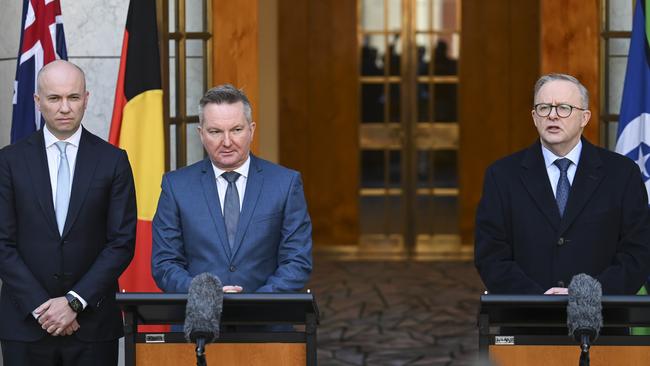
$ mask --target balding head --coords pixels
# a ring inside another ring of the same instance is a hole
[[[37,92],[40,91],[43,78],[46,78],[49,73],[54,73],[70,75],[74,77],[80,77],[82,81],[83,85],[83,89],[85,93],[86,87],[85,74],[81,68],[75,64],[71,62],[64,60],[56,60],[47,64],[39,70],[37,77]]]

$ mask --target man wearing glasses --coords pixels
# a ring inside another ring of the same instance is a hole
[[[550,74],[540,77],[535,86],[532,118],[540,137],[531,147],[494,162],[486,171],[483,194],[477,210],[476,225],[475,264],[486,287],[491,293],[524,294],[567,294],[567,286],[575,274],[585,273],[600,281],[604,294],[635,294],[644,283],[650,271],[650,215],[648,211],[648,199],[638,166],[628,158],[593,145],[581,135],[591,116],[587,90],[575,77],[562,74]]]

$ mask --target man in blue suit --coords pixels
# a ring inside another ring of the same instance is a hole
[[[229,84],[210,89],[199,102],[199,136],[209,157],[190,166],[165,174],[157,210],[153,221],[152,274],[158,286],[165,292],[187,292],[192,278],[200,273],[209,272],[221,278],[225,292],[274,292],[297,291],[303,288],[309,278],[312,268],[311,247],[311,223],[304,197],[302,182],[299,173],[250,155],[250,147],[255,129],[250,102],[244,93]]]
[[[130,262],[134,254],[136,223],[136,203],[133,176],[126,152],[111,145],[84,129],[81,125],[88,98],[83,71],[71,63],[59,59],[43,67],[39,73],[35,101],[45,122],[45,127],[23,140],[0,150],[0,277],[3,283],[0,295],[0,336],[4,362],[6,366],[43,365],[118,365],[118,338],[123,335],[122,317],[115,300],[118,284],[117,279]]]
[[[495,162],[486,170],[483,194],[477,210],[476,225],[475,264],[487,289],[492,293],[551,294],[566,294],[568,285],[575,274],[585,273],[599,280],[604,294],[634,294],[639,290],[650,272],[650,219],[647,194],[638,166],[628,158],[593,145],[582,137],[582,132],[591,117],[587,89],[574,77],[562,74],[549,74],[542,77],[536,82],[532,118],[541,138],[528,148]]]

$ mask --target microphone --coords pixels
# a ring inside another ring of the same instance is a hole
[[[189,287],[184,326],[184,333],[186,340],[197,344],[197,356],[198,364],[205,365],[205,359],[204,350],[205,344],[215,341],[219,335],[219,326],[223,302],[223,287],[221,281],[217,277],[210,273],[202,273],[193,278]]]
[[[581,364],[589,365],[589,350],[591,343],[595,341],[603,324],[602,311],[602,291],[601,284],[595,279],[583,273],[574,276],[571,281],[568,288],[567,323],[569,334],[573,336],[580,345],[581,349]]]

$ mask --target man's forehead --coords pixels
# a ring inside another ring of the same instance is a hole
[[[553,80],[543,85],[539,90],[536,97],[545,99],[549,98],[566,99],[580,99],[580,92],[578,86],[568,81],[562,80]]]

